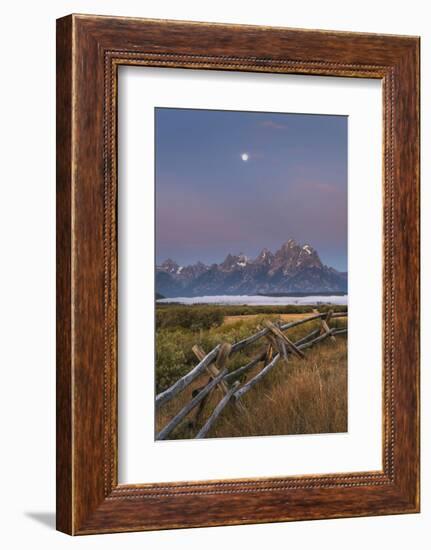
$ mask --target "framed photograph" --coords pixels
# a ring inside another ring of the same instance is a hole
[[[419,512],[419,37],[74,15],[57,20],[57,529],[72,535],[99,533]]]

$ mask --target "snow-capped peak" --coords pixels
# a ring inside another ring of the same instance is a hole
[[[169,258],[162,263],[160,267],[161,269],[170,273],[176,273],[179,266],[178,265],[176,262]]]
[[[247,256],[241,253],[240,253],[238,257],[237,264],[237,265],[241,267],[245,267],[247,264],[248,260]]]

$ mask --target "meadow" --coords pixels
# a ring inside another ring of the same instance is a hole
[[[207,437],[222,437],[341,432],[347,431],[347,337],[337,334],[335,342],[328,339],[306,351],[305,360],[289,355],[288,361],[281,360],[267,376],[244,396],[239,407],[234,401],[228,405],[209,433]],[[267,320],[284,322],[314,314],[312,306],[235,306],[158,304],[156,308],[156,393],[164,391],[199,362],[191,349],[197,343],[206,353],[222,342],[232,343],[252,335]],[[202,374],[191,385],[169,402],[161,406],[156,415],[156,431],[160,430],[191,398],[193,391],[207,383],[209,379],[209,374]],[[204,423],[222,396],[221,390],[215,388],[197,420],[194,410],[170,435],[170,439],[193,438],[197,428]],[[268,344],[264,338],[229,357],[228,370],[234,370],[248,363]],[[320,321],[316,320],[290,329],[287,334],[294,342],[320,326]],[[238,380],[242,383],[250,379],[263,368],[262,361]],[[346,306],[320,306],[318,311],[323,312],[331,308],[334,312],[346,310]],[[331,327],[345,327],[347,322],[345,318],[331,320]]]

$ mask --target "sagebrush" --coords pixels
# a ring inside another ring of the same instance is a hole
[[[329,340],[307,351],[305,361],[289,356],[288,362],[280,361],[276,368],[260,383],[244,396],[244,406],[239,409],[232,403],[227,407],[208,437],[221,437],[340,432],[347,431],[347,340],[345,336],[338,336],[335,343]],[[198,344],[207,352],[222,342],[234,343],[254,333],[266,318],[277,322],[286,312],[286,307],[272,306],[277,308],[275,312],[261,309],[266,306],[251,306],[238,310],[238,306],[188,306],[177,305],[157,307],[156,363],[156,393],[162,392],[197,364],[197,360],[192,350],[193,345]],[[208,375],[202,375],[194,383],[161,409],[156,417],[156,430],[160,429],[191,397],[193,390],[208,382]],[[228,364],[229,370],[233,370],[247,363],[267,344],[263,339],[230,356]],[[319,326],[319,321],[311,321],[289,330],[289,337],[295,341]],[[171,434],[171,438],[191,438],[195,432],[196,426],[191,426],[189,421],[185,421]],[[217,389],[207,404],[202,418],[203,422],[222,396]],[[228,324],[222,323],[225,315],[248,315],[248,317]],[[331,320],[331,327],[345,327],[346,318]],[[261,362],[251,371],[247,373],[248,380],[263,367]],[[306,305],[304,314],[311,312]],[[297,309],[289,313],[301,313]]]

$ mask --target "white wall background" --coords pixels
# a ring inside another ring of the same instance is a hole
[[[71,538],[54,531],[55,365],[55,19],[71,12],[273,25],[296,27],[422,35],[422,227],[423,335],[431,330],[430,288],[426,283],[431,280],[431,213],[430,166],[425,152],[431,150],[431,123],[429,98],[431,94],[431,34],[427,2],[418,0],[403,1],[393,0],[350,2],[338,0],[292,2],[269,0],[261,2],[219,0],[215,2],[162,0],[142,2],[135,0],[63,0],[36,2],[15,0],[2,5],[2,80],[0,90],[1,187],[0,216],[1,283],[0,288],[0,360],[2,376],[0,386],[1,470],[0,509],[2,546],[8,549],[29,546],[46,549],[79,548],[164,548],[188,545],[188,549],[231,547],[239,544],[252,548],[284,546],[310,548],[350,549],[385,546],[395,550],[409,546],[420,549],[429,547],[425,539],[431,521],[430,430],[431,398],[430,385],[431,339],[423,337],[422,375],[423,399],[422,416],[423,436],[422,515],[309,522]]]

